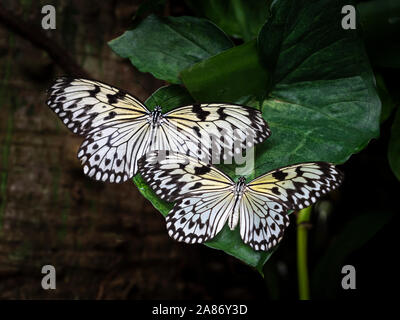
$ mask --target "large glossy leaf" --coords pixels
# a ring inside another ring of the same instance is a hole
[[[274,168],[301,161],[323,160],[339,163],[343,162],[352,154],[362,149],[370,139],[378,135],[380,107],[380,102],[374,86],[374,79],[362,45],[356,33],[350,30],[345,31],[340,28],[341,10],[342,2],[320,1],[296,1],[282,0],[273,2],[272,15],[263,28],[258,39],[259,59],[251,59],[253,65],[248,66],[250,71],[245,77],[259,77],[267,72],[260,67],[260,59],[270,72],[264,84],[267,99],[260,101],[255,96],[254,87],[249,86],[247,90],[241,90],[241,98],[231,87],[235,88],[241,81],[232,81],[232,69],[229,65],[241,65],[233,59],[245,60],[248,56],[223,54],[201,62],[202,68],[193,67],[182,72],[186,88],[198,101],[209,100],[214,92],[217,97],[221,90],[233,93],[224,95],[224,101],[229,102],[247,101],[248,104],[261,109],[272,130],[272,137],[257,148],[255,171],[249,176],[258,175]],[[233,232],[226,228],[208,245],[223,250],[260,270],[271,253],[256,252],[242,243],[237,230]],[[171,205],[161,202],[138,178],[134,178],[143,194],[165,215]],[[158,100],[179,101],[182,93],[172,93],[172,97],[168,97],[169,89],[164,89],[157,92],[151,101],[160,104]],[[210,78],[206,71],[213,69],[218,80],[210,86]],[[180,65],[175,65],[172,74],[179,74]],[[257,57],[257,51],[249,53]],[[246,80],[240,84],[246,88]],[[214,64],[217,58],[218,67]]]
[[[193,10],[197,14],[202,14],[212,21],[228,34],[234,37],[243,39],[246,41],[256,38],[260,29],[263,25],[268,16],[268,12],[269,4],[273,1],[269,0],[262,1],[258,0],[226,0],[222,1],[208,0],[186,0],[186,2]]]
[[[180,75],[185,84],[190,90],[191,95],[198,101],[207,102],[216,102],[237,101],[241,98],[248,95],[254,96],[258,95],[263,96],[266,91],[266,83],[268,83],[270,76],[267,70],[262,67],[259,60],[256,41],[254,40],[239,46],[234,47],[204,61],[196,64],[182,71]]]
[[[388,155],[389,163],[392,170],[396,177],[400,180],[400,108],[398,108],[396,112],[396,114],[392,127],[390,141],[389,139]]]
[[[341,10],[346,1],[298,1],[280,0],[272,8],[274,18],[265,25],[259,36],[259,44],[262,60],[270,67],[272,58],[276,60],[273,76],[273,86],[269,96],[262,104],[262,110],[265,117],[269,122],[273,133],[271,139],[258,150],[259,172],[290,163],[317,160],[341,163],[345,161],[353,154],[361,150],[371,138],[378,137],[379,131],[380,101],[374,85],[374,77],[362,44],[355,30],[342,30],[340,22],[342,17]],[[278,34],[274,32],[278,27],[285,31]]]
[[[149,72],[159,79],[165,80],[174,83],[180,83],[178,76],[180,71],[200,61],[229,48],[233,45],[230,39],[216,26],[208,20],[186,16],[161,18],[154,15],[151,15],[139,23],[134,29],[126,31],[123,35],[109,42],[110,47],[120,56],[124,58],[129,58],[132,64],[138,69],[143,72]]]
[[[261,109],[264,117],[271,127],[272,135],[267,141],[257,148],[255,169],[253,175],[257,176],[275,168],[294,163],[306,161],[327,161],[337,163],[342,163],[365,146],[371,138],[379,136],[380,102],[374,86],[374,77],[369,65],[362,43],[354,31],[345,31],[340,28],[341,10],[342,2],[320,1],[294,1],[281,0],[274,3],[272,14],[260,33],[258,40],[261,61],[272,73],[272,81],[263,83],[268,98],[260,102],[255,98],[247,104]],[[228,54],[222,53],[182,72],[184,84],[192,95],[198,100],[209,100],[213,93],[219,98],[219,91],[233,92],[231,96],[225,95],[226,101],[238,102],[237,92],[244,92],[243,88],[232,89],[226,87],[246,86],[247,81],[231,81],[232,73],[219,74],[213,86],[209,86],[209,72],[218,72],[215,67],[215,60]],[[241,61],[233,61],[231,57],[219,60],[221,70],[225,70]],[[257,75],[250,73],[246,76],[259,77],[263,71],[259,71]],[[247,58],[238,56],[238,60]],[[254,64],[260,63],[254,59]]]
[[[297,162],[319,160],[342,163],[352,154],[362,149],[370,139],[379,135],[380,102],[374,86],[374,79],[362,43],[354,31],[341,29],[341,1],[333,2],[327,0],[317,1],[295,1],[282,0],[275,2],[272,8],[272,16],[261,30],[258,41],[261,61],[272,70],[272,85],[268,97],[260,104],[257,100],[249,104],[261,109],[272,130],[272,137],[257,150],[256,167],[256,175],[277,167]],[[190,92],[196,95],[196,99],[207,98],[211,95],[208,83],[194,65],[188,72],[184,71],[184,83]],[[229,76],[224,80],[222,75],[219,82],[214,84],[215,93],[229,85]],[[204,72],[218,56],[200,63]],[[234,64],[235,62],[224,60],[221,64]],[[231,96],[232,100],[236,101],[236,96]],[[265,83],[266,91],[269,84]]]

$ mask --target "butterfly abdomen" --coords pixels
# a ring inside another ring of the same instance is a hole
[[[235,198],[233,207],[233,211],[230,215],[228,220],[228,224],[230,229],[233,230],[235,229],[239,221],[240,209],[240,205],[244,191],[245,191],[246,185],[245,181],[246,181],[245,177],[240,177],[234,187],[234,192]]]

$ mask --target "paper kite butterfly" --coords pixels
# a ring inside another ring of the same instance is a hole
[[[175,203],[173,208],[166,217],[167,229],[170,236],[179,241],[190,243],[202,243],[215,237],[222,229],[227,222],[232,231],[240,222],[240,235],[244,242],[254,249],[265,251],[273,247],[282,239],[283,233],[289,222],[287,211],[292,210],[297,210],[307,207],[316,202],[318,198],[329,191],[338,187],[343,178],[343,174],[330,163],[322,162],[301,163],[277,169],[260,176],[247,183],[244,177],[240,177],[236,183],[229,177],[217,168],[191,157],[182,154],[157,151],[152,151],[139,160],[139,171],[144,179],[161,199]]]
[[[161,113],[161,107],[156,107],[153,111],[149,111],[144,104],[131,95],[121,90],[100,82],[84,79],[58,78],[49,90],[47,103],[69,129],[75,133],[83,136],[84,140],[78,152],[78,157],[83,165],[84,173],[96,180],[119,183],[133,177],[137,172],[137,160],[147,152],[153,150],[171,150],[203,159],[211,159],[211,152],[216,152],[219,157],[226,157],[259,143],[269,137],[270,131],[267,124],[263,119],[260,111],[249,107],[238,105],[217,103],[207,104],[196,104],[180,107],[164,114]],[[211,134],[217,137],[212,146],[207,144],[206,136]]]

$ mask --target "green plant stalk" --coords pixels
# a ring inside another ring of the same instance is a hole
[[[299,211],[297,217],[297,264],[298,276],[299,298],[301,300],[310,300],[309,285],[308,271],[307,260],[307,233],[308,229],[307,225],[310,219],[312,206],[306,208]]]

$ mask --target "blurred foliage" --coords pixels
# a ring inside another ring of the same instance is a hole
[[[369,55],[373,64],[381,67],[400,68],[400,2],[397,0],[374,0],[372,1],[366,1],[359,3],[357,7],[360,18],[359,20],[362,28],[362,35],[365,41]]]
[[[270,75],[267,70],[262,67],[259,59],[256,40],[254,40],[222,52],[210,58],[195,64],[184,70],[180,73],[181,79],[192,95],[197,101],[208,102],[239,102],[240,99],[247,96],[252,97],[263,96],[266,92],[266,86],[269,82]]]
[[[246,41],[255,39],[268,16],[271,0],[262,1],[256,0],[232,0],[224,1],[202,0],[186,0],[186,2],[191,9],[197,14],[203,15],[220,27],[227,34],[235,38],[240,38]]]

